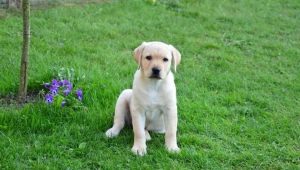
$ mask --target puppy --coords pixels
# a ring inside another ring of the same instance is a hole
[[[176,90],[173,73],[171,71],[171,65],[174,65],[174,71],[176,71],[176,66],[181,62],[181,55],[179,51],[171,45],[160,42],[144,42],[134,50],[134,57],[139,66],[139,68],[134,75],[133,88],[124,90],[119,97],[116,104],[113,127],[106,131],[106,136],[110,138],[117,136],[126,123],[132,124],[134,133],[134,143],[132,149],[132,153],[142,156],[146,154],[146,140],[150,140],[151,138],[148,131],[152,131],[160,133],[165,133],[165,145],[168,151],[173,152],[177,152],[180,150],[177,144],[177,139],[176,135],[178,118],[177,117],[177,107]]]

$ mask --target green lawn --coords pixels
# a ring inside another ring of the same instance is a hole
[[[78,84],[84,89],[84,104],[88,110],[74,110],[67,108],[56,108],[48,106],[41,101],[36,103],[29,103],[22,107],[8,105],[0,98],[0,169],[136,169],[300,169],[300,5],[300,1],[294,0],[239,0],[210,1],[206,0],[160,0],[154,5],[145,1],[132,0],[68,7],[57,7],[48,9],[32,10],[31,27],[32,31],[30,57],[29,90],[36,91],[42,88],[41,83],[52,79],[53,70],[63,67],[74,68],[79,74],[86,75],[86,79]],[[160,40],[174,45],[182,54],[182,61],[177,70],[176,79],[179,113],[178,141],[182,151],[178,154],[169,154],[164,147],[164,135],[152,134],[152,141],[148,142],[148,154],[144,157],[137,157],[130,152],[133,142],[133,131],[127,127],[116,139],[106,139],[104,133],[112,124],[115,101],[122,90],[131,87],[133,76],[137,66],[132,56],[133,49],[142,41]],[[9,12],[0,21],[0,97],[14,94],[17,90],[22,38],[22,19],[20,15]]]

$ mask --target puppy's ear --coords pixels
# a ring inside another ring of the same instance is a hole
[[[172,58],[172,62],[174,69],[175,73],[176,71],[176,66],[180,63],[181,59],[181,55],[180,53],[174,46],[170,45],[169,44],[170,51],[171,49]]]
[[[139,66],[139,69],[141,67],[142,55],[144,49],[147,43],[148,42],[144,42],[134,50],[133,55],[136,61]]]

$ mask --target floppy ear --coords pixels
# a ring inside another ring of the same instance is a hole
[[[175,73],[176,71],[176,66],[180,63],[181,59],[181,55],[180,53],[174,46],[170,45],[169,46],[171,51],[172,57],[172,62],[174,69]]]
[[[133,55],[136,61],[139,66],[139,69],[141,67],[142,55],[144,49],[147,43],[145,42],[144,42],[134,50]]]

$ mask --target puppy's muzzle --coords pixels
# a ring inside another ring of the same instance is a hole
[[[160,71],[162,71],[158,68],[154,67],[152,69],[152,73],[150,77],[150,78],[154,78],[161,79],[160,75]]]

